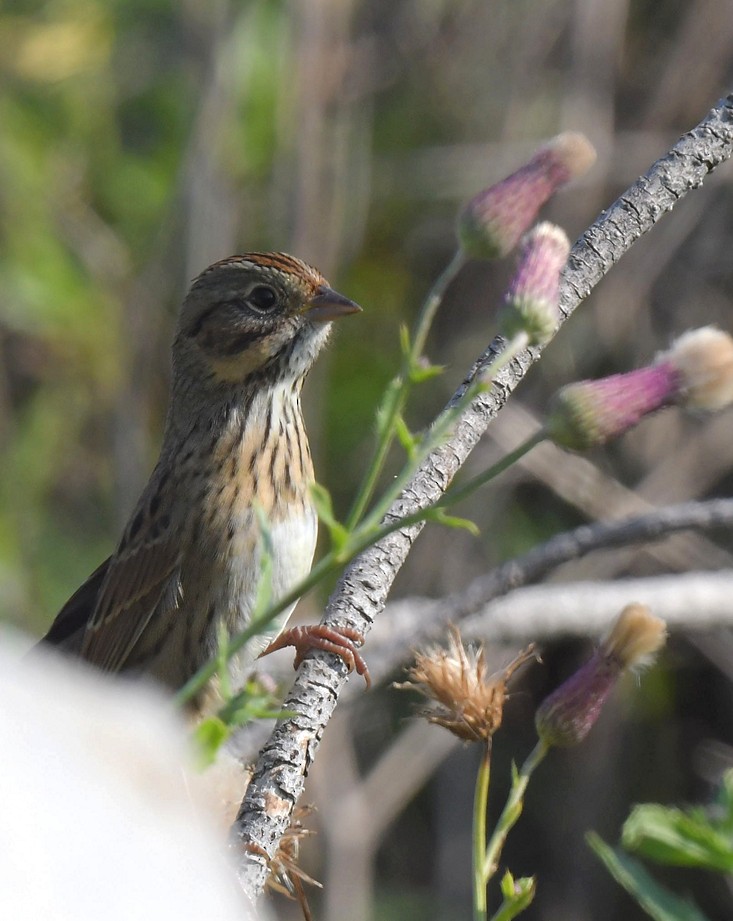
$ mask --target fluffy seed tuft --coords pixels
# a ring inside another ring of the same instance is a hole
[[[725,332],[710,326],[686,332],[675,341],[667,352],[658,356],[657,363],[669,362],[680,375],[680,391],[678,402],[685,407],[694,410],[717,411],[733,402],[733,338]]]

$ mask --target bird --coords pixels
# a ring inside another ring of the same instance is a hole
[[[304,380],[328,338],[332,321],[362,310],[356,303],[335,291],[317,269],[286,253],[251,252],[218,261],[196,276],[180,308],[172,348],[172,385],[159,459],[129,519],[116,550],[88,578],[61,609],[39,645],[55,647],[107,672],[151,678],[175,692],[217,653],[220,635],[234,636],[249,625],[262,568],[263,516],[271,555],[273,597],[283,597],[310,571],[317,538],[317,517],[311,498],[314,471],[301,409],[301,392]],[[250,640],[229,663],[231,688],[242,687],[258,654],[289,644],[297,648],[296,666],[310,647],[334,651],[369,680],[367,667],[357,650],[363,639],[350,628],[300,627],[281,633],[294,605],[272,622],[267,635]],[[209,712],[221,697],[216,678],[191,703],[200,712]]]

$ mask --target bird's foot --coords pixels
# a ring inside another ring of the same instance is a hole
[[[367,663],[359,651],[359,647],[364,643],[364,636],[357,631],[347,627],[335,628],[319,625],[295,626],[283,632],[271,642],[267,648],[261,653],[260,657],[267,655],[276,650],[290,646],[297,649],[293,668],[297,669],[308,651],[315,649],[335,654],[344,661],[350,672],[354,670],[365,679],[367,687],[371,687],[371,679]]]

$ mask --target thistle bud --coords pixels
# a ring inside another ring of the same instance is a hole
[[[629,604],[621,613],[591,659],[543,701],[537,711],[535,721],[539,736],[547,745],[566,747],[577,744],[583,740],[597,720],[604,704],[620,677],[625,671],[649,664],[666,640],[666,628],[664,622],[652,614],[646,606],[639,604]]]
[[[461,246],[467,256],[480,259],[502,258],[515,247],[524,233],[534,222],[540,209],[556,190],[574,178],[586,172],[594,162],[596,154],[590,142],[580,133],[566,132],[557,136],[538,149],[529,162],[507,178],[477,194],[463,209],[458,218],[458,235]]]
[[[567,259],[570,247],[568,239],[563,230],[547,221],[536,226],[524,237],[517,268],[509,287],[498,320],[501,333],[510,339],[522,331],[528,335],[529,344],[542,344],[550,338],[559,321],[559,289],[560,273]]]
[[[668,405],[679,404],[686,408],[713,411],[733,402],[733,339],[725,333],[710,326],[682,334],[667,352],[660,353],[651,366],[593,381],[581,381],[562,388],[553,398],[545,428],[547,437],[561,447],[579,451],[601,445],[631,429],[644,417]]]

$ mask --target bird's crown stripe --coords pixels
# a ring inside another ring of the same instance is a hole
[[[266,268],[271,268],[281,271],[301,275],[305,272],[309,273],[318,274],[314,269],[296,258],[283,253],[275,252],[266,253],[260,252],[252,252],[228,257],[213,264],[197,276],[196,282],[215,270],[229,265],[235,267],[239,265],[248,264]]]

